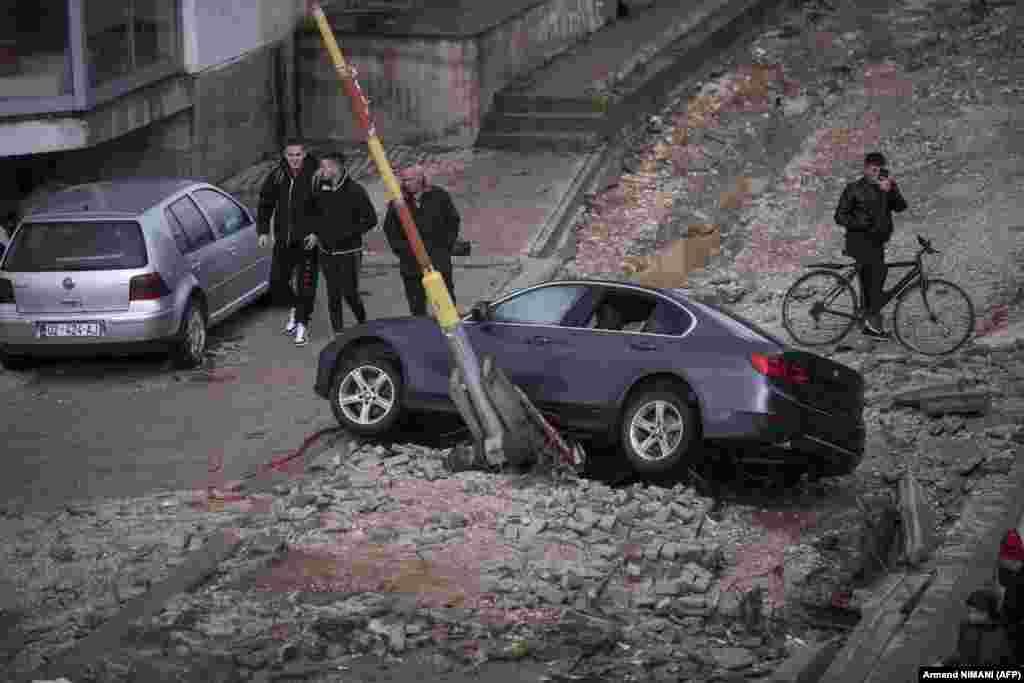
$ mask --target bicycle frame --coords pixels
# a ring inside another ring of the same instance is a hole
[[[927,280],[922,261],[923,250],[912,261],[898,261],[885,263],[887,268],[907,268],[911,269],[898,283],[888,290],[883,290],[879,311],[886,306],[910,287],[920,281],[924,283],[926,291]],[[840,293],[841,289],[837,287],[834,291],[830,292],[824,301],[814,305],[811,311],[811,316],[819,315],[826,310],[832,315],[853,320],[859,320],[863,318],[863,310],[858,310],[856,314],[852,315],[839,311],[834,311],[827,308]],[[854,264],[845,269],[838,276],[850,285],[860,271],[861,265]],[[860,292],[861,304],[863,300],[863,292]]]

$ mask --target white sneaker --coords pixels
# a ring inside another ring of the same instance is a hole
[[[295,326],[294,334],[296,346],[303,346],[307,344],[307,329],[306,325],[300,323]]]
[[[287,335],[291,335],[295,334],[296,329],[297,325],[296,320],[296,308],[291,308],[289,318],[286,326],[282,329],[283,334]]]

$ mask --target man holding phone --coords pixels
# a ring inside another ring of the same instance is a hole
[[[834,217],[836,223],[846,228],[845,254],[854,258],[860,268],[859,274],[865,315],[864,335],[875,338],[887,338],[880,310],[887,269],[885,262],[885,246],[891,238],[893,231],[892,213],[905,211],[908,206],[886,167],[886,159],[881,153],[873,152],[865,156],[863,177],[847,185],[840,198]]]

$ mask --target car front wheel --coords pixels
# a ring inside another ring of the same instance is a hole
[[[331,407],[336,419],[341,427],[359,436],[377,436],[388,432],[397,422],[401,413],[402,380],[395,363],[389,359],[386,349],[371,347],[345,357],[335,377],[330,394]]]
[[[656,387],[639,393],[629,401],[623,416],[620,436],[624,453],[635,471],[649,474],[664,473],[673,469],[686,459],[694,443],[696,434],[696,418],[694,410],[685,399],[674,389]]]

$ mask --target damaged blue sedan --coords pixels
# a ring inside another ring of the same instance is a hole
[[[731,443],[764,457],[805,465],[816,476],[833,476],[852,472],[862,459],[865,443],[863,378],[857,371],[821,356],[793,348],[731,312],[687,297],[683,290],[650,288],[612,281],[570,280],[550,282],[515,292],[495,302],[480,302],[464,320],[464,327],[479,357],[492,354],[497,364],[566,435],[600,446],[619,446],[637,473],[666,473],[689,461],[703,442]],[[432,319],[407,317],[374,320],[348,329],[320,352],[315,392],[329,402],[340,426],[362,436],[383,436],[404,417],[440,412],[458,414],[448,392],[452,363],[443,333]]]

